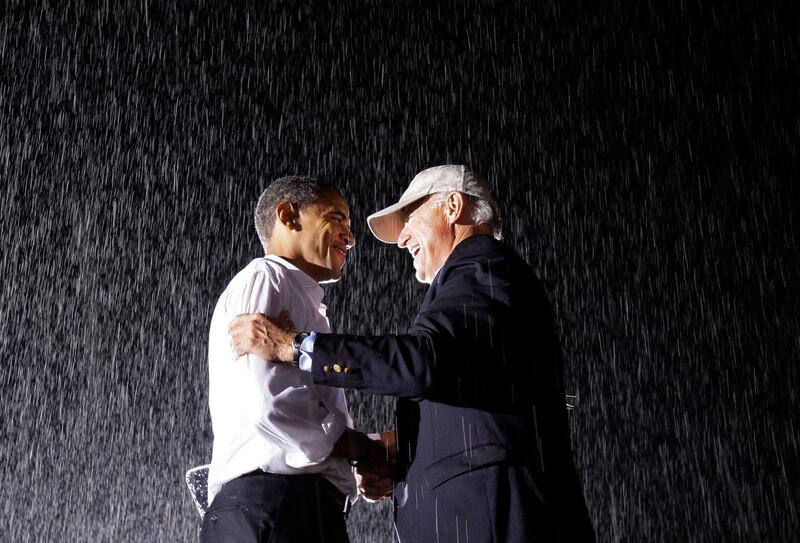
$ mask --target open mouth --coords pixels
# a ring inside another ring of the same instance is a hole
[[[333,249],[339,253],[344,257],[346,258],[347,254],[346,250],[343,249],[337,246],[333,246]]]
[[[412,258],[416,259],[416,257],[420,250],[420,248],[421,247],[417,246],[409,250],[410,254],[411,253]]]

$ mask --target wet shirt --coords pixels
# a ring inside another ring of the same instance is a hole
[[[212,318],[209,339],[209,404],[214,434],[213,454],[209,472],[208,493],[209,504],[226,482],[259,468],[269,473],[284,474],[321,473],[342,492],[354,498],[356,494],[353,472],[344,459],[327,457],[346,426],[352,427],[343,389],[312,384],[311,375],[288,365],[271,364],[253,354],[236,358],[228,333],[228,325],[238,314],[257,312],[276,317],[285,310],[298,330],[330,331],[322,300],[324,291],[315,280],[289,262],[272,254],[253,261],[233,278],[219,299]]]

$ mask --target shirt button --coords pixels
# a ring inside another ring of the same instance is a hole
[[[342,371],[342,367],[340,364],[336,363],[333,366],[333,371],[337,373],[339,373]]]
[[[325,373],[331,372],[330,371],[331,367],[329,365],[325,365],[322,367],[322,371]]]

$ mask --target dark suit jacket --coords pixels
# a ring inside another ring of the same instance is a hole
[[[456,539],[469,532],[469,541],[591,541],[594,537],[571,454],[560,353],[549,302],[540,284],[527,264],[505,245],[488,236],[472,236],[459,244],[435,277],[408,334],[366,337],[330,334],[318,334],[314,347],[312,371],[316,384],[359,389],[367,393],[398,396],[398,438],[405,483],[395,490],[397,530],[402,540],[415,541]]]

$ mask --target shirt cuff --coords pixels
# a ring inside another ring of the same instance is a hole
[[[300,346],[301,354],[299,358],[298,365],[301,370],[309,372],[312,370],[312,357],[314,344],[316,337],[316,332],[312,331],[303,341]]]

